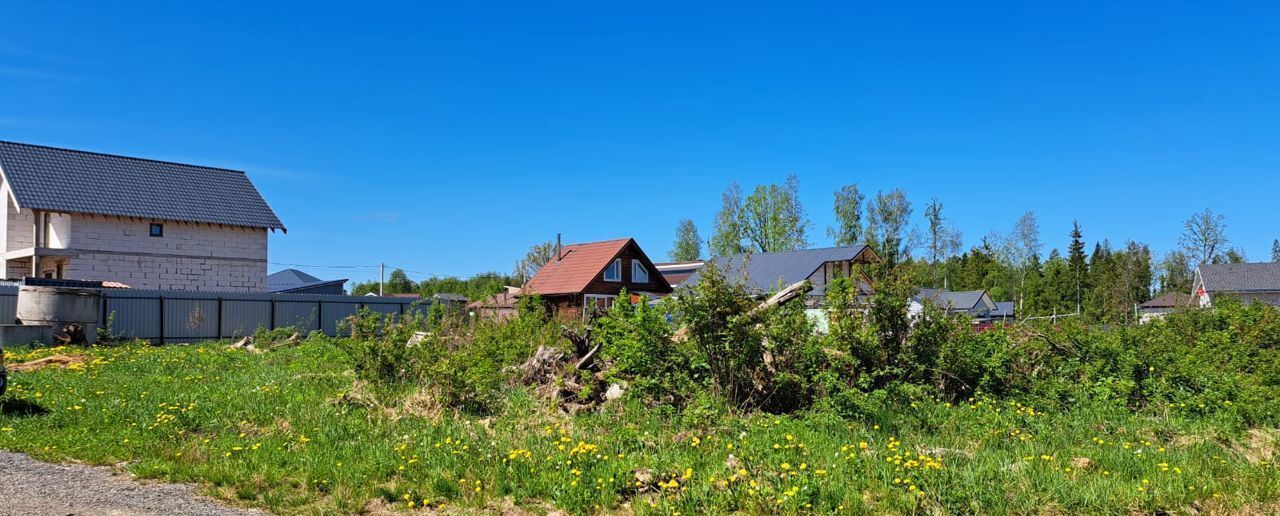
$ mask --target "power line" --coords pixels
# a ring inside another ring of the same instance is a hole
[[[289,267],[331,269],[378,269],[382,265],[327,265],[299,264],[276,262],[269,262],[270,265]],[[467,280],[485,274],[495,273],[501,275],[500,272],[494,271],[478,273],[466,276],[461,275],[441,274],[422,271],[412,270],[396,267],[391,264],[385,266],[390,269],[398,269],[406,273],[434,278],[456,278],[460,280]]]
[[[268,262],[272,265],[291,267],[314,268],[345,269],[372,268],[378,268],[380,265],[317,265],[297,264],[274,262]]]

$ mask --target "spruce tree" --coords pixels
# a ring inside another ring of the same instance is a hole
[[[1088,272],[1084,250],[1085,244],[1080,226],[1078,221],[1073,221],[1073,228],[1070,235],[1071,239],[1068,256],[1068,264],[1070,271],[1074,277],[1074,292],[1065,293],[1064,298],[1074,299],[1077,310],[1081,309],[1082,299],[1082,293],[1085,289],[1085,282]]]
[[[1274,262],[1280,263],[1280,239],[1274,239],[1273,242],[1271,255],[1273,263]]]

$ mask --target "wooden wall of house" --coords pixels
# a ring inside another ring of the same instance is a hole
[[[644,292],[667,293],[671,292],[660,278],[661,274],[651,263],[641,259],[642,253],[636,245],[632,244],[625,247],[618,256],[622,261],[622,282],[605,281],[603,271],[594,278],[583,291],[583,293],[590,294],[617,295],[624,286],[630,292]],[[649,274],[649,281],[645,283],[636,283],[632,276],[632,260],[642,260]]]

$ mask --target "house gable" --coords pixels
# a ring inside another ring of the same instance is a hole
[[[632,238],[568,245],[561,250],[560,255],[544,266],[523,288],[522,292],[547,297],[580,295],[584,294],[615,295],[624,287],[633,292],[670,293],[672,288],[653,263]],[[621,260],[621,281],[609,281],[604,278],[605,271],[616,260]],[[632,262],[639,262],[648,272],[648,282],[638,283],[633,276]]]
[[[616,295],[624,286],[629,293],[646,292],[660,294],[672,293],[673,289],[656,267],[634,240],[630,241],[611,257],[580,293],[587,294]],[[616,260],[620,260],[621,273],[621,281],[609,281],[604,279],[605,270]],[[648,282],[637,282],[634,277],[633,262],[637,262],[648,271]]]

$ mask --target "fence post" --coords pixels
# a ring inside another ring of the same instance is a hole
[[[102,309],[101,318],[102,316],[100,327],[106,328],[108,324],[108,318],[107,293],[105,289],[100,290],[101,295],[100,300]]]
[[[221,340],[223,337],[222,331],[223,323],[223,297],[219,296],[217,300],[217,319],[216,340]]]
[[[166,343],[165,335],[166,331],[165,318],[165,302],[164,297],[162,294],[158,296],[159,306],[159,340],[162,345]]]
[[[325,333],[324,329],[324,325],[323,310],[324,302],[324,300],[317,301],[317,314],[316,318],[317,324],[317,328],[321,333]]]
[[[270,314],[269,329],[274,330],[276,326],[276,299],[273,294],[270,298]]]

